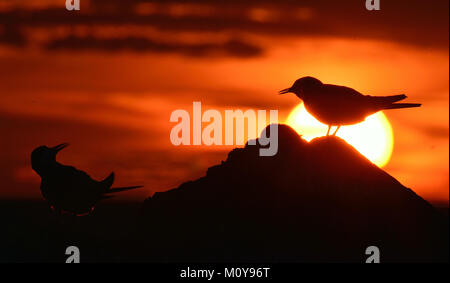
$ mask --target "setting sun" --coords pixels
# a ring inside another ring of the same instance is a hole
[[[386,116],[381,111],[368,117],[362,122],[354,125],[341,127],[336,135],[345,140],[367,158],[380,167],[385,166],[389,161],[393,148],[393,134],[391,126]],[[302,102],[294,108],[287,118],[286,123],[297,131],[305,140],[309,141],[317,137],[325,135],[327,131],[327,126],[318,121],[306,111]],[[335,127],[329,132],[333,134]]]

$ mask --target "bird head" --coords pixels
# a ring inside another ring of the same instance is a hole
[[[315,78],[311,77],[307,76],[309,77],[303,77],[295,81],[293,85],[289,88],[284,89],[279,92],[279,94],[294,93],[300,98],[302,98],[303,94],[310,91],[323,84],[321,81]]]
[[[32,169],[37,172],[41,177],[52,164],[56,163],[56,156],[58,152],[68,146],[66,142],[53,147],[40,146],[33,150],[31,157],[31,161]]]

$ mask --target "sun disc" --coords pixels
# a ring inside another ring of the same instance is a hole
[[[393,135],[392,128],[386,116],[381,111],[367,117],[363,122],[354,125],[341,127],[338,132],[337,135],[353,146],[358,151],[372,162],[381,167],[385,166],[389,161],[393,148]],[[309,141],[314,138],[326,135],[328,126],[320,122],[307,112],[303,104],[303,102],[294,108],[287,118],[286,123],[297,131],[305,140]],[[335,128],[330,131],[334,132]]]

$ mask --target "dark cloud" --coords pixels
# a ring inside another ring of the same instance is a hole
[[[202,43],[190,44],[178,42],[171,43],[154,41],[144,37],[105,38],[98,38],[91,36],[79,37],[73,35],[61,39],[57,39],[50,42],[45,47],[50,50],[98,50],[113,51],[128,50],[141,52],[176,53],[195,57],[213,55],[225,55],[237,57],[251,57],[260,55],[263,51],[260,47],[237,39],[231,40],[224,43]]]
[[[382,1],[381,11],[367,11],[363,0],[332,1],[320,0],[293,1],[289,0],[273,1],[264,0],[255,2],[250,0],[234,1],[178,0],[164,1],[160,0],[146,1],[133,0],[125,1],[115,1],[97,0],[91,2],[90,6],[84,5],[81,12],[68,12],[63,7],[37,10],[9,10],[0,13],[0,24],[16,25],[31,28],[39,26],[51,28],[60,26],[83,25],[88,27],[109,25],[118,26],[131,25],[149,27],[168,32],[230,32],[240,34],[247,33],[274,36],[325,36],[390,40],[408,44],[441,48],[448,48],[448,10],[449,2],[445,0],[438,0],[431,2],[413,0]],[[139,51],[145,50],[157,52],[165,48],[172,52],[178,52],[189,55],[196,54],[198,50],[220,49],[212,43],[197,47],[165,44],[148,39],[129,37],[128,41],[113,39],[102,40],[98,39],[88,39],[98,49],[110,50],[115,47],[108,46],[112,43]],[[248,44],[232,42],[229,46],[222,46],[222,48],[240,56],[257,55],[256,49]],[[146,14],[138,13],[141,4],[153,5],[152,11]],[[74,38],[54,42],[50,45],[63,47]],[[80,47],[86,47],[86,39],[81,39]]]
[[[16,47],[22,47],[26,45],[27,41],[27,40],[25,36],[22,31],[15,26],[13,25],[6,25],[2,27],[0,27],[0,44],[8,45]]]
[[[449,137],[449,128],[444,126],[427,126],[420,129],[427,135],[433,138],[442,139],[448,139]]]

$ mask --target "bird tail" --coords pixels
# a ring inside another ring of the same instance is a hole
[[[144,186],[137,186],[123,187],[111,188],[115,178],[115,175],[113,171],[109,176],[102,181],[100,182],[104,185],[105,191],[104,190],[103,194],[110,194],[119,192],[126,191],[134,189],[142,188]],[[103,196],[103,198],[109,198],[113,196],[111,196]]]
[[[414,103],[394,103],[392,104],[387,106],[383,109],[394,109],[405,108],[420,107],[421,105],[422,104]]]
[[[144,186],[131,186],[129,187],[124,187],[112,188],[105,192],[105,194],[115,193],[125,191],[141,188]]]
[[[399,94],[401,95],[383,96],[378,96],[372,97],[380,103],[385,104],[391,104],[407,98],[408,97],[404,94]]]
[[[102,181],[101,182],[107,190],[111,187],[114,182],[115,176],[114,172],[111,173],[111,174]]]

